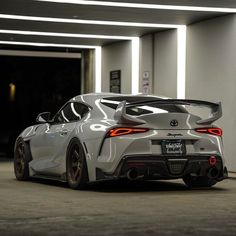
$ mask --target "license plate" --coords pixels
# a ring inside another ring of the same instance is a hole
[[[165,140],[163,141],[162,142],[162,153],[165,154],[174,154],[178,155],[182,154],[181,155],[186,153],[185,142],[182,140]]]

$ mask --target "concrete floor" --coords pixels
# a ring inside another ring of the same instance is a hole
[[[222,235],[236,235],[236,179],[229,179],[219,183],[213,189],[188,190],[181,181],[157,181],[142,183],[133,183],[109,182],[96,184],[91,186],[85,191],[78,191],[72,190],[65,184],[52,181],[38,180],[26,182],[20,182],[14,179],[12,164],[11,162],[0,162],[0,235],[25,235],[104,235],[133,235],[137,236],[142,235]]]

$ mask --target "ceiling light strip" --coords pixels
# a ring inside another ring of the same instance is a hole
[[[131,74],[132,72],[131,89],[131,93],[134,94],[138,94],[139,92],[139,55],[140,47],[139,49],[140,41],[139,37],[134,37],[131,42],[132,42],[132,67]]]
[[[11,41],[0,41],[0,44],[17,45],[29,46],[46,47],[58,47],[69,48],[73,48],[90,49],[95,49],[99,46],[83,45],[78,45],[66,44],[62,44],[46,43],[41,43],[27,42]]]
[[[30,31],[12,30],[8,30],[0,29],[0,35],[1,33],[6,34],[13,34],[26,35],[45,36],[63,37],[78,38],[84,38],[103,39],[108,39],[125,40],[131,40],[132,38],[133,37],[120,36],[102,35],[83,34],[64,33],[48,32]]]
[[[91,20],[75,19],[63,18],[43,17],[34,16],[14,15],[4,14],[0,14],[0,19],[7,19],[20,20],[37,21],[46,22],[65,23],[84,24],[101,25],[114,26],[118,26],[137,27],[158,28],[177,28],[178,26],[179,25],[171,24],[162,24],[148,23],[128,22],[111,21]]]
[[[186,26],[180,26],[182,27],[178,27],[177,32],[177,98],[180,99],[185,99],[186,75]]]
[[[58,52],[40,51],[33,51],[15,50],[9,50],[3,49],[2,51],[0,48],[0,55],[3,56],[15,56],[32,57],[42,57],[59,58],[74,58],[76,59],[81,58],[81,53],[69,52]]]
[[[134,8],[145,9],[166,10],[190,11],[211,12],[215,12],[232,13],[236,13],[236,8],[231,8],[211,7],[190,6],[166,5],[153,4],[137,3],[120,2],[110,1],[95,1],[85,0],[87,1],[81,0],[34,0],[36,1],[45,2],[64,3],[84,5],[102,6],[111,7],[115,7]]]
[[[101,77],[101,62],[102,58],[101,53],[101,47],[96,47],[95,52],[95,91],[96,93],[100,93],[101,91],[101,82],[102,84]]]

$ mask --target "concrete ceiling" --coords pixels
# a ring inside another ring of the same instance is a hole
[[[0,14],[9,15],[31,16],[57,18],[71,19],[108,21],[131,22],[163,24],[187,25],[207,19],[226,14],[221,12],[199,11],[189,11],[149,9],[115,7],[69,4],[61,3],[43,2],[31,0],[0,0]],[[3,19],[0,15],[0,30],[19,30],[28,31],[51,32],[82,34],[130,36],[128,37],[140,36],[149,33],[168,29],[164,27],[150,27],[99,25],[94,24],[70,23],[64,23],[48,22],[36,20]],[[0,33],[0,41],[38,42],[41,43],[52,43],[86,45],[97,45],[99,46],[112,43],[121,39],[100,39],[57,37],[8,34]],[[236,0],[177,0],[133,0],[129,1],[121,0],[116,0],[116,2],[143,3],[173,5],[220,7],[236,7]],[[8,47],[0,44],[0,47]],[[9,48],[14,47],[9,45]]]

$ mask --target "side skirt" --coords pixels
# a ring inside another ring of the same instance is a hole
[[[52,176],[40,174],[36,174],[32,176],[29,177],[33,178],[37,178],[49,180],[54,180],[62,182],[67,182],[66,178],[66,174],[64,174],[61,176]]]

